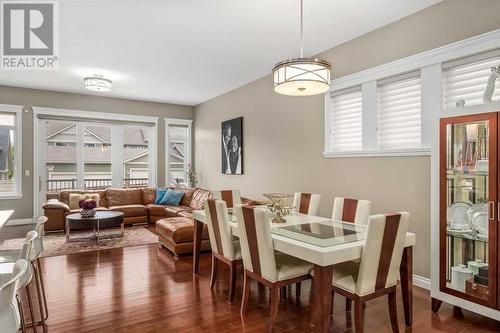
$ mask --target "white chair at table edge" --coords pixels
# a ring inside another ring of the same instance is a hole
[[[313,265],[307,262],[280,252],[275,252],[271,233],[268,213],[267,209],[249,206],[237,206],[235,209],[239,234],[244,267],[244,277],[243,294],[241,306],[241,314],[245,314],[250,292],[249,285],[249,277],[271,288],[271,310],[270,308],[271,322],[274,324],[278,312],[279,296],[279,292],[281,287],[297,283],[310,278],[310,272]]]
[[[355,309],[355,333],[362,333],[363,329],[362,310],[362,303],[381,296],[388,295],[388,305],[393,332],[399,332],[397,319],[396,296],[396,288],[403,251],[410,218],[410,214],[405,211],[393,214],[381,214],[369,216],[363,250],[360,262],[350,261],[334,265],[333,270],[332,284],[334,293],[340,294],[354,301]]]
[[[228,265],[230,269],[230,280],[228,301],[231,303],[233,301],[236,287],[236,270],[237,266],[242,260],[239,240],[233,240],[228,218],[228,213],[225,201],[212,198],[205,200],[204,206],[212,253],[212,266],[210,282],[210,288],[214,288],[217,275],[218,262],[220,261]]]
[[[26,326],[23,318],[21,315],[20,300],[18,295],[18,291],[21,287],[21,279],[27,272],[29,264],[25,259],[20,259],[15,262],[12,273],[12,277],[4,284],[0,288],[0,327],[2,328],[2,332],[9,333],[16,333],[21,327],[22,332],[26,332]]]

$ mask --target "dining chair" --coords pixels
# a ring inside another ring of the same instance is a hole
[[[236,272],[237,266],[242,260],[240,244],[238,240],[234,240],[232,235],[228,217],[226,202],[222,200],[218,200],[214,198],[210,198],[205,201],[204,206],[206,216],[210,242],[212,251],[212,266],[210,282],[210,288],[214,288],[217,275],[217,267],[219,261],[229,265],[230,271],[230,281],[228,302],[233,303],[236,285]]]
[[[48,317],[48,311],[47,300],[44,282],[43,277],[43,273],[42,264],[40,258],[44,250],[43,240],[45,233],[44,226],[48,219],[47,217],[43,216],[38,218],[36,227],[37,237],[33,240],[33,244],[30,255],[30,261],[34,271],[34,275],[36,286],[39,306],[41,319],[40,322],[44,322]]]
[[[353,199],[341,197],[337,197],[334,199],[334,203],[332,215],[332,219],[337,221],[350,222],[357,224],[361,224],[366,225],[368,218],[370,215],[372,202],[367,200],[363,200]]]
[[[26,332],[26,326],[23,318],[21,315],[21,311],[19,306],[20,300],[17,292],[21,283],[21,279],[27,272],[29,265],[27,261],[23,259],[20,259],[15,262],[10,279],[4,284],[0,286],[0,327],[2,328],[2,332],[11,333],[15,333],[21,328],[22,332]]]
[[[222,200],[226,202],[226,207],[228,208],[232,208],[237,205],[241,204],[241,195],[239,190],[222,190],[218,191],[212,191],[212,198],[214,198],[218,200]]]
[[[397,317],[396,296],[396,287],[399,274],[399,270],[405,243],[406,234],[408,229],[410,214],[406,212],[373,215],[369,217],[363,249],[360,262],[350,261],[334,265],[332,283],[334,292],[354,301],[355,333],[363,333],[362,307],[365,302],[382,296],[387,295],[390,318],[393,332],[399,332]]]
[[[248,206],[236,206],[235,211],[238,228],[244,267],[244,275],[243,294],[240,313],[245,315],[250,291],[250,278],[254,279],[259,282],[270,288],[270,311],[271,323],[274,324],[278,313],[279,293],[281,287],[297,283],[310,278],[311,277],[309,273],[313,267],[313,265],[305,261],[280,252],[275,252],[271,232],[271,224],[267,209],[246,205]]]
[[[368,219],[371,212],[371,201],[365,200],[361,200],[341,197],[337,197],[334,199],[334,203],[332,215],[332,220],[336,221],[351,222],[357,224],[361,224],[366,225]],[[347,298],[346,301],[346,311],[351,311],[352,307],[352,301]],[[340,228],[341,229],[336,230],[337,232],[342,233],[344,229]]]
[[[294,196],[293,207],[293,212],[305,214],[310,215],[317,215],[318,213],[321,196],[320,194],[315,194],[300,192],[296,192]]]
[[[26,322],[24,317],[24,313],[22,304],[19,292],[18,294],[20,313],[22,321],[26,326],[33,326],[33,331],[36,332],[36,318],[35,320],[33,305],[31,291],[31,284],[33,277],[33,268],[31,264],[29,264],[27,268],[20,278],[19,283],[19,290],[24,289],[27,297],[28,303],[28,308],[31,318],[31,322]],[[38,233],[33,230],[27,233],[26,237],[21,250],[20,253],[17,251],[8,255],[7,255],[2,251],[3,255],[1,264],[3,265],[16,262],[20,259],[23,259],[30,263],[31,253],[32,248],[34,240],[38,237]]]

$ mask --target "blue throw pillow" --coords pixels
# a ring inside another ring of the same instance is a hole
[[[179,192],[169,189],[168,189],[164,195],[160,202],[161,205],[178,206],[184,195],[184,192]]]
[[[162,189],[158,188],[157,190],[156,188],[156,198],[154,203],[158,205],[159,205],[161,201],[167,190],[168,189]]]

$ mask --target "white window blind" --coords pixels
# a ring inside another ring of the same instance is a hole
[[[383,149],[412,148],[421,148],[421,82],[419,72],[416,72],[378,81],[378,121],[377,136],[378,148]]]
[[[362,96],[361,87],[351,89],[332,93],[331,97],[330,124],[330,151],[354,151],[362,149]]]
[[[496,67],[500,65],[500,50],[492,51],[456,60],[443,64],[443,91],[444,97],[443,99],[445,108],[454,108],[459,100],[465,100],[465,106],[483,104],[483,97],[491,71],[491,67]],[[500,82],[497,78],[496,83],[496,88],[492,98],[493,101],[500,101]]]

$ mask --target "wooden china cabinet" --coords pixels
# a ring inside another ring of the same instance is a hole
[[[500,309],[500,291],[498,275],[499,250],[500,196],[499,157],[500,133],[497,126],[500,120],[500,112],[493,112],[445,118],[440,119],[439,154],[439,290],[444,293],[494,309]],[[433,298],[432,307],[435,312],[439,310],[442,301]]]

